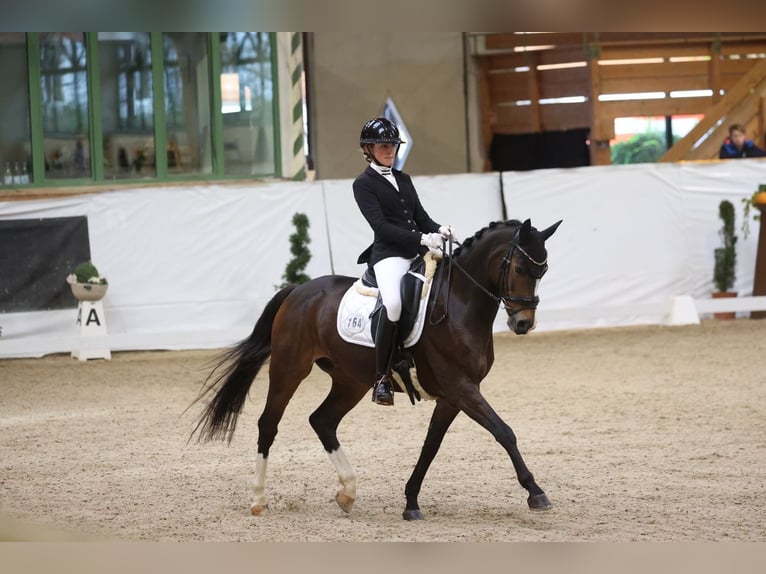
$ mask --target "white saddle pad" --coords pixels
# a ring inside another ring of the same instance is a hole
[[[378,294],[378,289],[365,286],[359,279],[347,290],[340,302],[337,317],[337,329],[341,338],[347,342],[368,347],[374,347],[371,330],[371,322],[370,315],[374,308]],[[424,257],[426,264],[424,280],[417,315],[412,330],[404,341],[402,346],[409,348],[418,342],[422,333],[426,314],[426,308],[437,263],[437,257],[428,252]]]

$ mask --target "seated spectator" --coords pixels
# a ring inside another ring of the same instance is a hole
[[[745,127],[740,124],[732,124],[729,129],[729,136],[724,142],[720,149],[719,158],[722,159],[761,157],[766,156],[766,152],[756,146],[752,140],[746,139]]]

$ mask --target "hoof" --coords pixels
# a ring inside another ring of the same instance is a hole
[[[406,509],[403,513],[403,519],[410,521],[417,520],[424,520],[425,518],[419,509],[410,510]]]
[[[534,496],[529,496],[528,501],[529,509],[537,511],[548,510],[553,507],[545,493],[542,493]]]
[[[340,492],[339,491],[336,495],[335,499],[340,508],[346,513],[350,513],[354,504],[355,499],[348,496]]]
[[[253,504],[250,508],[251,514],[255,516],[260,516],[265,514],[268,510],[268,504]]]

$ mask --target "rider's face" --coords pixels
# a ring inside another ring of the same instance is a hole
[[[389,143],[375,143],[372,148],[372,153],[377,163],[387,167],[391,167],[393,163],[396,153],[396,145]]]

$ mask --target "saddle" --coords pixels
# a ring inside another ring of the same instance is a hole
[[[414,361],[407,349],[418,342],[423,329],[431,286],[436,269],[438,258],[427,252],[426,255],[415,259],[401,281],[401,290],[402,310],[399,321],[398,338],[392,362],[394,380],[400,391],[405,391],[414,405],[414,399],[433,399],[418,384]],[[360,279],[351,285],[340,301],[337,318],[337,330],[341,338],[350,343],[371,347],[375,346],[374,339],[381,314],[382,302],[373,268],[368,267]]]
[[[397,346],[402,346],[414,327],[420,305],[423,288],[426,281],[426,263],[423,256],[419,256],[411,263],[409,271],[401,278],[400,289],[402,308],[399,323]],[[370,315],[372,340],[375,341],[382,303],[382,296],[378,293],[375,305]],[[369,266],[361,278],[362,285],[374,289],[378,288],[375,271]]]

